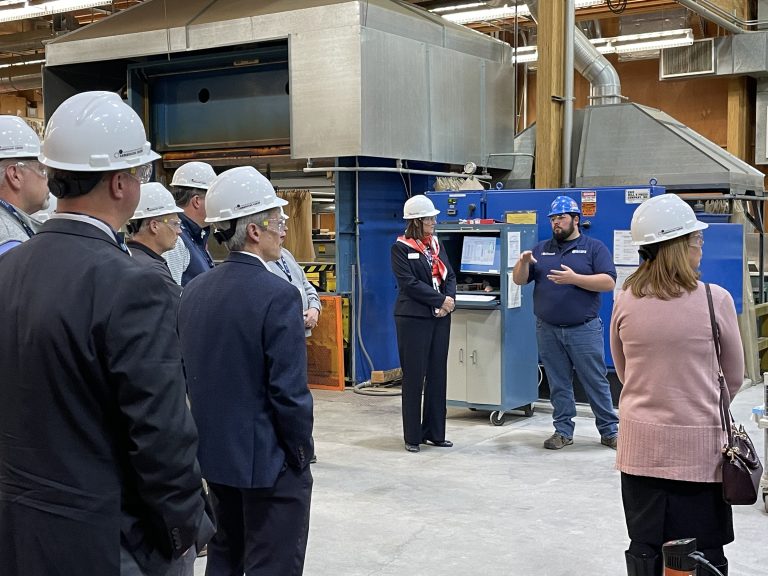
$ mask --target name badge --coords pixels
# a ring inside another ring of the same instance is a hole
[[[542,252],[541,255],[543,256],[556,255],[556,253],[552,252]]]
[[[420,258],[420,254],[416,252],[417,253],[408,253],[408,259],[414,260],[418,260]]]
[[[574,249],[572,252],[572,253],[577,254],[586,254],[587,252],[587,250],[578,250]]]

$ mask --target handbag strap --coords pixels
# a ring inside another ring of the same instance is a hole
[[[730,409],[726,405],[725,395],[726,391],[725,381],[721,363],[721,353],[719,333],[719,328],[715,318],[713,301],[709,282],[705,283],[706,295],[707,297],[712,334],[716,355],[718,367],[718,377],[720,397],[719,398],[719,408],[720,412],[722,429],[727,432],[728,438],[728,446],[732,446],[732,430]]]

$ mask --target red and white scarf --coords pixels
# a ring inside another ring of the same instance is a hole
[[[440,247],[436,236],[432,235],[425,237],[422,241],[412,238],[407,238],[403,235],[398,237],[397,241],[405,244],[423,254],[431,266],[432,272],[432,276],[440,286],[447,277],[447,267],[439,257]],[[427,246],[429,249],[430,254],[427,251]]]

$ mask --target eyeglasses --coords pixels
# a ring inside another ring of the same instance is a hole
[[[29,163],[19,161],[15,165],[22,168],[26,168],[30,170],[39,176],[43,178],[48,178],[48,171],[47,167],[41,164],[37,163]]]
[[[138,180],[140,184],[145,184],[149,182],[151,178],[153,171],[153,165],[149,163],[145,164],[125,170],[125,172],[133,177]]]
[[[550,222],[553,223],[563,220],[567,219],[569,216],[568,214],[561,214],[559,215],[554,215],[549,217]]]
[[[181,230],[182,226],[182,221],[178,219],[174,219],[164,218],[160,221],[167,225],[171,228],[175,230]]]
[[[287,219],[282,217],[272,218],[263,220],[259,225],[264,228],[269,228],[270,223],[276,223],[276,231],[279,233],[283,232],[287,227]]]
[[[436,222],[436,217],[434,216],[431,216],[427,217],[422,217],[421,219],[423,222],[432,223]]]
[[[702,247],[704,243],[703,233],[698,232],[690,235],[688,244],[692,247]]]

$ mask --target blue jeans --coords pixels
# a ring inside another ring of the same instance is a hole
[[[574,424],[573,419],[576,415],[576,409],[572,378],[574,368],[587,395],[588,400],[596,419],[596,426],[602,437],[615,437],[618,432],[618,418],[613,408],[604,356],[602,320],[598,317],[584,324],[566,327],[560,327],[546,323],[537,318],[537,339],[539,356],[547,375],[553,412],[554,425],[556,432],[568,438],[573,438]]]

